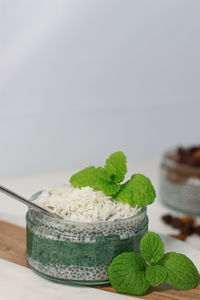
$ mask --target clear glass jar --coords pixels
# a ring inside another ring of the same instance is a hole
[[[94,284],[103,284],[108,282],[108,267],[115,256],[123,252],[130,251],[134,251],[139,252],[139,248],[140,240],[147,231],[148,227],[148,218],[146,214],[146,207],[143,207],[137,215],[128,218],[110,222],[88,223],[81,223],[57,219],[30,208],[26,216],[27,225],[26,229],[27,235],[27,252],[26,254],[27,260],[32,269],[36,271],[40,275],[54,281],[65,283],[70,282],[89,285]],[[37,195],[32,197],[33,201]]]
[[[174,149],[165,153],[162,160],[160,168],[159,198],[163,204],[172,209],[186,214],[196,215],[200,216],[200,168],[196,168],[185,164],[180,164],[169,158],[176,154],[174,153],[178,150]]]

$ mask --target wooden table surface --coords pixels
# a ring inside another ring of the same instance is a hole
[[[29,267],[27,263],[25,258],[26,246],[26,233],[24,228],[11,224],[6,222],[0,221],[0,258],[4,259],[17,264],[21,265],[25,267]],[[155,299],[159,300],[166,299],[178,299],[182,300],[189,299],[200,299],[200,283],[197,288],[192,290],[186,291],[180,291],[169,286],[164,284],[159,287],[154,288],[150,288],[146,294],[140,297],[143,299],[149,299],[153,300]],[[101,286],[96,286],[95,288],[115,293],[115,290],[109,285],[105,285]],[[140,298],[139,296],[136,297]]]

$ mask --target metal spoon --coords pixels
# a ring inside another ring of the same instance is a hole
[[[19,201],[24,204],[26,204],[26,205],[35,209],[37,209],[51,216],[52,217],[54,217],[62,219],[60,216],[55,213],[49,211],[40,206],[35,203],[28,200],[12,191],[0,185],[0,192],[2,192],[7,195]]]

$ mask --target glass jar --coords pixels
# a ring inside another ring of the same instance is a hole
[[[159,198],[163,204],[172,209],[186,214],[196,215],[200,216],[200,168],[196,168],[185,164],[181,164],[176,162],[170,158],[174,156],[177,150],[175,149],[165,153],[162,160],[160,168]]]
[[[148,218],[146,214],[146,207],[143,207],[138,214],[128,218],[109,222],[87,223],[62,220],[51,217],[34,209],[29,209],[26,216],[27,226],[26,225],[27,239],[27,251],[26,256],[30,267],[42,276],[54,281],[65,283],[73,282],[74,283],[89,285],[96,284],[103,284],[108,282],[108,268],[114,257],[123,252],[130,251],[134,251],[139,252],[139,248],[140,240],[147,231],[148,227]],[[31,198],[36,199],[37,194]]]

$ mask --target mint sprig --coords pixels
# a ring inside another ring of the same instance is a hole
[[[164,244],[158,234],[150,232],[150,233],[145,234],[140,243],[140,250],[143,257],[136,253],[132,252],[126,252],[121,254],[114,258],[108,270],[109,278],[111,284],[118,292],[123,293],[137,295],[141,295],[145,293],[150,286],[157,286],[164,282],[166,282],[178,289],[187,290],[195,288],[198,284],[199,278],[198,270],[190,259],[185,255],[174,252],[169,252],[164,255]]]
[[[128,204],[133,207],[137,206],[140,207],[148,205],[152,203],[155,199],[156,195],[155,190],[151,182],[148,178],[141,174],[135,174],[131,176],[131,179],[124,183],[120,183],[124,180],[127,170],[126,157],[123,152],[119,151],[110,155],[106,162],[104,167],[96,167],[92,166],[82,170],[73,175],[70,179],[70,183],[75,187],[82,187],[89,186],[97,190],[101,190],[106,194],[111,196],[118,201]]]

